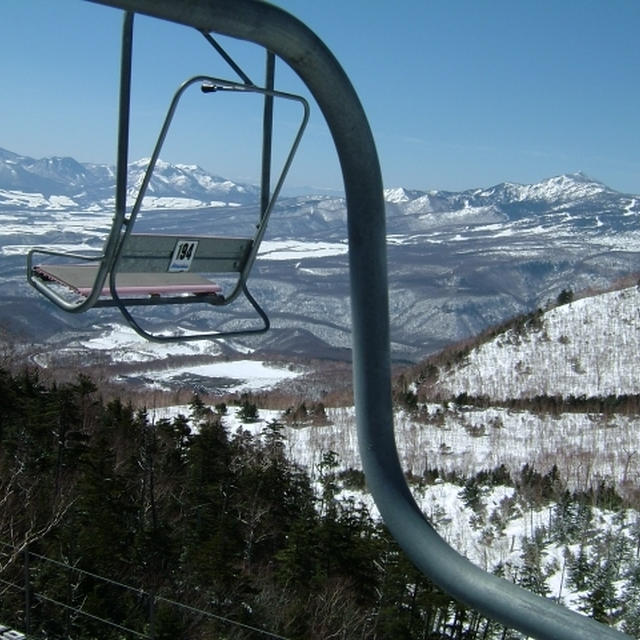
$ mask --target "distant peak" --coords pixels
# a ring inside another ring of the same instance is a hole
[[[583,184],[587,183],[592,184],[601,184],[600,182],[590,177],[582,171],[578,171],[573,173],[562,174],[558,176],[553,177],[543,181],[543,182],[574,183],[579,183]]]
[[[131,167],[145,167],[149,165],[150,161],[150,157],[144,157],[137,160],[130,162],[129,165]]]
[[[384,199],[388,202],[400,203],[409,201],[410,199],[405,189],[401,187],[397,188],[384,189]]]
[[[591,178],[584,173],[580,171],[573,173],[560,175],[543,181],[537,185],[532,185],[532,187],[541,186],[547,186],[553,189],[564,190],[569,197],[574,197],[578,196],[582,193],[586,196],[604,191],[609,189],[604,184]]]
[[[573,173],[567,174],[567,175],[577,181],[592,182],[597,182],[588,176],[582,171],[578,171]]]
[[[398,204],[414,200],[425,195],[425,192],[421,191],[411,190],[401,187],[393,188],[384,189],[383,195],[386,202]]]

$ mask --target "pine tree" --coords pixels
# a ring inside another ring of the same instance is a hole
[[[238,558],[237,540],[238,536],[228,509],[233,491],[233,484],[229,472],[230,455],[229,444],[224,428],[218,419],[199,422],[197,434],[192,437],[187,458],[188,473],[186,477],[183,497],[185,501],[184,518],[180,524],[185,546],[185,567],[191,580],[197,584],[214,589],[220,598],[231,583]]]
[[[568,578],[567,582],[570,588],[575,591],[582,591],[586,589],[591,579],[592,566],[589,560],[588,551],[585,545],[583,544],[579,547],[578,554],[575,556],[568,554]]]
[[[536,532],[535,538],[528,540],[523,540],[522,549],[522,566],[519,578],[519,583],[525,588],[534,593],[544,596],[548,595],[549,591],[543,566],[543,537]]]
[[[596,566],[591,578],[586,595],[581,598],[581,610],[595,619],[606,624],[612,624],[619,615],[618,608],[620,604],[617,597],[614,582],[614,574],[611,563],[605,562]]]
[[[622,630],[633,637],[640,637],[640,564],[636,561],[628,571],[626,584],[621,599],[623,608],[622,613],[623,624],[622,625]]]
[[[259,413],[256,404],[250,401],[249,395],[245,394],[242,397],[242,399],[240,407],[236,413],[237,417],[244,422],[251,423],[256,422],[259,418]]]

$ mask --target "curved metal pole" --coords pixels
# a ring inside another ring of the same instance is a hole
[[[385,224],[385,215],[380,169],[372,134],[362,107],[348,78],[329,50],[305,25],[282,10],[258,0],[92,0],[98,3],[135,11],[193,27],[254,42],[274,52],[291,66],[306,84],[323,112],[336,146],[344,178],[348,215],[350,274],[352,302],[355,398],[360,451],[368,484],[387,526],[417,567],[448,593],[491,618],[541,640],[621,639],[627,636],[479,569],[446,544],[422,514],[411,495],[398,459],[393,432]]]

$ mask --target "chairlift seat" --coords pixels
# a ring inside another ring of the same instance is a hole
[[[222,290],[219,285],[198,274],[186,273],[176,273],[166,274],[135,272],[117,274],[116,282],[116,290],[119,296],[142,295],[191,294],[219,294]],[[98,271],[98,264],[73,264],[71,265],[38,265],[34,267],[34,274],[42,280],[59,284],[67,287],[76,293],[86,297],[92,290]],[[107,280],[101,291],[100,296],[110,296],[110,288]]]
[[[244,238],[200,236],[192,237],[152,234],[131,234],[126,237],[117,266],[116,293],[123,296],[194,295],[210,294],[221,297],[222,288],[203,274],[239,273],[243,270],[252,243],[252,239]],[[32,275],[45,282],[52,282],[65,286],[80,295],[89,296],[94,287],[100,266],[98,262],[90,262],[83,264],[40,264],[32,267]],[[111,296],[108,274],[99,295]]]
[[[256,86],[209,34],[201,32],[205,37],[241,77],[242,83],[199,74],[181,83],[172,99],[131,210],[127,216],[127,175],[133,31],[133,12],[126,12],[123,20],[115,205],[115,215],[102,252],[95,256],[34,248],[27,254],[27,280],[33,287],[66,312],[79,313],[95,307],[117,307],[129,325],[140,335],[148,339],[163,342],[222,338],[262,333],[270,327],[268,316],[248,290],[247,280],[266,230],[268,221],[309,119],[309,103],[301,96],[276,90],[274,86],[275,54],[267,50],[265,87]],[[199,84],[202,94],[257,94],[263,97],[260,201],[258,221],[252,238],[185,236],[132,233],[154,170],[179,101],[188,88]],[[143,328],[128,308],[151,305],[206,303],[217,306],[228,305],[243,295],[261,321],[260,326],[243,326],[242,319],[238,328],[193,333],[155,334]],[[273,121],[273,103],[275,98],[298,103],[302,109],[300,121],[275,184],[271,185]],[[236,283],[223,289],[209,277],[216,274],[236,274],[225,279]],[[66,296],[57,285],[81,295]]]

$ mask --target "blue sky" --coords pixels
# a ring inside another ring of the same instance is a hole
[[[640,3],[636,0],[397,0],[390,2],[379,0],[282,0],[276,3],[306,22],[332,50],[349,75],[366,109],[378,148],[386,187],[460,190],[508,181],[530,183],[555,175],[580,170],[620,191],[640,194],[640,45]],[[0,95],[0,146],[29,156],[69,155],[86,162],[114,162],[120,12],[79,0],[2,0],[0,7],[0,55],[3,83]],[[180,81],[199,72],[233,78],[201,36],[184,28],[140,17],[136,25],[131,160],[150,155],[168,101]],[[187,105],[161,156],[171,162],[197,163],[210,171],[233,179],[255,181],[258,173],[254,150],[257,110],[231,99],[216,108],[215,121],[205,119],[195,100]],[[321,188],[341,188],[341,179],[335,153],[320,114],[314,109],[311,124],[288,184]],[[263,60],[254,47],[226,40],[222,41],[256,80],[262,75]],[[289,137],[296,113],[287,107],[280,113],[279,135]],[[282,89],[304,91],[293,76],[278,68]]]

